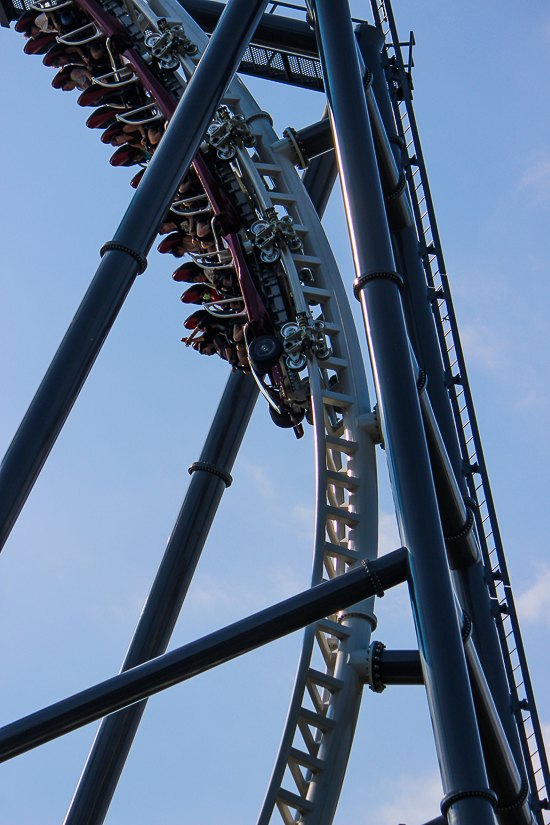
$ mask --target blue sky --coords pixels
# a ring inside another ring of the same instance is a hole
[[[550,16],[546,3],[533,1],[521,15],[518,3],[396,2],[394,7],[402,41],[415,29],[415,106],[491,481],[542,721],[550,732],[548,665],[550,562],[548,551],[549,265],[550,148],[548,111]],[[1,720],[4,724],[117,672],[187,487],[187,466],[197,458],[228,372],[220,360],[202,358],[180,345],[184,315],[171,275],[173,259],[151,253],[148,271],[139,277],[0,558],[2,598],[0,637],[3,665]],[[133,171],[109,167],[109,151],[84,124],[88,112],[76,106],[76,96],[51,89],[52,71],[22,52],[23,37],[1,29],[3,85],[2,312],[2,391],[1,448],[5,450],[96,268],[100,246],[111,237],[132,193],[128,183]],[[299,634],[153,698],[148,707],[106,822],[119,824],[253,822],[260,807],[284,721],[300,645]],[[308,586],[314,501],[312,442],[273,427],[263,404],[259,403],[179,622],[171,646],[181,644]],[[441,792],[423,688],[388,688],[380,697],[367,690],[336,824],[417,825],[436,815]],[[3,765],[0,796],[7,825],[48,825],[62,821],[94,735],[94,724]],[[323,96],[252,80],[249,85],[280,131],[288,125],[300,127],[320,117]],[[374,637],[395,648],[415,645],[406,591],[400,587],[377,604],[379,626]],[[353,277],[340,193],[336,190],[324,223],[348,286]],[[383,452],[379,449],[381,553],[398,544]],[[369,18],[368,3],[354,2],[353,14]]]

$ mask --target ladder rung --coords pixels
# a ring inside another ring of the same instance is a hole
[[[303,293],[308,301],[315,301],[321,303],[327,302],[332,296],[332,292],[329,290],[307,285],[303,287]]]
[[[344,681],[317,670],[311,668],[308,670],[307,681],[321,687],[325,688],[331,692],[335,692],[342,689],[345,685]]]
[[[297,810],[301,813],[306,814],[314,810],[314,803],[285,789],[281,788],[279,791],[277,798],[278,803],[280,799],[285,804]]]
[[[278,192],[270,191],[268,194],[270,199],[274,204],[283,205],[291,205],[295,203],[296,199],[294,196],[287,193]]]
[[[324,769],[325,765],[324,761],[320,759],[295,748],[291,748],[288,760],[290,762],[294,762],[314,772],[318,772]]]
[[[321,369],[332,369],[336,371],[343,371],[350,365],[346,359],[336,357],[331,355],[328,359],[323,360],[320,364]]]
[[[327,435],[325,439],[326,444],[329,449],[342,452],[348,455],[352,455],[356,453],[358,449],[358,444],[356,442]]]
[[[338,472],[327,470],[327,479],[329,483],[335,486],[349,490],[354,490],[358,488],[360,484],[360,480],[356,477],[349,476],[343,472]]]
[[[332,544],[327,542],[325,545],[325,555],[332,557],[335,557],[344,561],[352,563],[360,558],[360,554],[356,551],[352,551],[347,548]]]
[[[260,174],[266,174],[268,175],[281,173],[281,167],[277,165],[258,161],[254,161],[254,165]]]
[[[330,731],[334,729],[336,725],[336,721],[332,719],[305,708],[301,708],[299,716],[300,719],[308,724],[324,732]]]
[[[322,395],[323,401],[326,405],[347,408],[351,406],[354,400],[353,396],[328,390],[322,390]]]
[[[341,641],[347,638],[351,635],[351,631],[347,627],[329,619],[323,619],[316,623],[316,630],[331,635],[341,640]],[[333,547],[336,545],[331,545],[325,544],[325,548],[329,546]]]
[[[359,522],[359,515],[352,513],[345,509],[328,505],[326,506],[327,518],[333,520],[343,523],[351,527],[355,527]]]
[[[322,263],[320,258],[303,254],[293,254],[292,257],[296,265],[305,267],[312,266],[318,266]]]

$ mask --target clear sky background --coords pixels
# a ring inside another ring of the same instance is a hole
[[[549,83],[550,11],[546,2],[394,1],[402,41],[415,29],[415,105],[462,340],[541,719],[550,734],[548,644],[550,631],[549,480],[549,260],[550,150]],[[206,359],[180,345],[185,314],[171,276],[174,258],[151,252],[148,271],[138,279],[0,558],[1,725],[117,673],[185,493],[190,463],[197,459],[227,376],[227,366],[215,358]],[[76,106],[76,94],[52,90],[53,71],[23,53],[24,37],[2,28],[2,190],[1,445],[4,453],[97,267],[99,247],[112,236],[133,192],[127,183],[136,170],[112,169],[109,150],[84,123],[90,111]],[[302,637],[297,634],[151,699],[106,822],[112,825],[254,824],[279,744]],[[259,402],[171,643],[173,648],[307,587],[311,557],[314,498],[312,433],[301,441],[272,425],[264,403]],[[417,825],[437,815],[441,789],[423,687],[390,688],[378,696],[367,690],[335,825]],[[10,825],[61,824],[95,733],[92,725],[2,765],[0,822]],[[278,132],[289,125],[299,128],[321,116],[323,95],[245,78],[262,107],[273,114]],[[379,626],[373,637],[392,647],[415,646],[407,592],[401,586],[376,604]],[[324,222],[348,287],[354,278],[340,192],[337,186]],[[381,554],[399,546],[384,453],[379,449]],[[353,2],[353,14],[370,20],[370,4]]]

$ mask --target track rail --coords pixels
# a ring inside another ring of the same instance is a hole
[[[268,205],[286,211],[293,219],[303,244],[303,254],[292,255],[296,268],[307,267],[313,272],[313,284],[302,286],[303,297],[312,314],[323,321],[332,352],[329,358],[320,362],[313,356],[308,365],[314,417],[317,490],[316,519],[312,577],[312,585],[350,570],[361,557],[375,558],[377,551],[377,502],[374,442],[359,425],[371,412],[361,353],[348,301],[335,261],[315,211],[291,161],[271,149],[277,138],[267,118],[259,117],[252,122],[257,141],[254,162],[258,175],[246,182],[254,189],[260,176],[267,185],[262,195]],[[372,599],[339,616],[332,616],[306,629],[293,693],[277,759],[258,822],[267,824],[276,808],[286,825],[300,819],[313,823],[332,821],[351,747],[363,686],[357,673],[345,664],[350,651],[367,648],[374,621]],[[257,105],[240,80],[233,80],[223,101],[234,113],[249,120],[260,112]],[[201,52],[207,41],[189,19],[180,18]],[[152,1],[156,13],[175,14],[178,10],[175,3]]]
[[[377,557],[377,494],[375,444],[368,431],[372,416],[362,356],[345,289],[319,219],[292,161],[274,148],[279,140],[266,113],[262,112],[242,82],[235,77],[222,100],[232,116],[241,116],[255,135],[254,152],[241,149],[238,159],[242,184],[263,209],[291,218],[302,247],[296,251],[286,248],[282,261],[292,286],[294,305],[303,307],[313,322],[321,326],[328,345],[321,361],[313,351],[308,354],[307,367],[314,430],[317,492],[312,579],[312,586],[345,573],[363,559]],[[281,744],[259,821],[267,824],[276,808],[286,825],[303,820],[328,823],[332,820],[343,781],[361,701],[363,680],[347,663],[350,652],[368,648],[375,623],[373,598],[337,615],[331,616],[306,628],[294,689]],[[122,5],[113,0],[103,0],[101,7],[116,18],[130,36],[137,52],[131,56],[133,68],[156,106],[168,121],[209,39],[175,0],[138,0]],[[145,38],[152,33],[162,34],[161,18],[181,22],[197,53],[182,58],[180,69],[155,79],[140,66]],[[302,269],[310,270],[312,278],[302,283],[296,274]],[[83,0],[84,9],[91,5]]]

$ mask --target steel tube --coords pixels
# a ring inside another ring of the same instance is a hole
[[[262,17],[251,39],[252,43],[271,49],[314,57],[318,57],[316,40],[310,26],[304,21],[276,14],[265,13]],[[211,34],[214,30],[226,4],[212,0],[179,0],[180,4],[195,20],[207,34]]]
[[[404,227],[411,227],[414,221],[411,207],[407,195],[405,178],[398,168],[378,107],[376,99],[370,86],[365,93],[368,111],[371,124],[374,146],[378,162],[380,177],[389,219],[395,226]]]
[[[370,87],[365,93],[371,124],[381,182],[390,222],[401,227],[412,227],[413,215],[407,195],[404,177],[398,167],[380,115],[377,102]],[[296,131],[296,137],[308,158],[313,158],[334,148],[332,129],[329,121],[323,119]],[[283,138],[272,147],[292,159],[296,160],[294,146],[290,138]]]
[[[420,403],[428,448],[443,530],[446,541],[447,553],[451,570],[466,567],[480,562],[481,556],[473,524],[473,512],[467,509],[436,420],[430,400],[426,392],[422,391],[420,395]]]
[[[253,379],[238,372],[230,375],[198,463],[210,466],[215,472],[204,470],[194,472],[176,523],[120,671],[126,671],[165,652],[226,485],[221,473],[230,473],[259,393]],[[102,720],[65,820],[66,825],[96,825],[104,820],[146,705],[146,700]]]
[[[141,266],[139,262],[145,260],[171,202],[173,194],[187,171],[227,86],[234,74],[268,0],[230,0],[215,32],[186,90],[113,239],[113,243],[130,251],[111,249],[105,254],[93,280],[7,452],[0,470],[0,549],[5,542],[113,324]]]
[[[528,782],[520,774],[488,685],[475,647],[470,638],[465,645],[466,656],[478,722],[490,787],[497,794],[498,804],[496,814],[499,825],[536,825],[529,807]]]
[[[424,682],[419,652],[414,650],[383,650],[380,655],[379,661],[380,667],[380,680],[383,685],[422,685]]]
[[[427,386],[420,396],[422,413],[449,562],[462,607],[473,622],[473,638],[503,726],[519,769],[524,772],[523,758],[516,724],[510,708],[509,690],[485,581],[483,564],[475,529],[466,530],[470,516],[464,501],[468,491],[462,470],[462,458],[446,385],[442,359],[433,316],[427,297],[427,283],[419,252],[419,242],[415,227],[401,228],[392,223],[392,216],[388,213],[394,252],[404,279],[404,308],[408,332],[417,360],[427,376]],[[380,30],[368,24],[361,24],[355,33],[361,53],[372,74],[372,87],[386,132],[390,137],[397,138],[395,119],[381,60],[384,37]],[[400,163],[401,150],[393,143]]]
[[[442,359],[432,311],[428,299],[427,285],[419,247],[418,235],[414,226],[402,226],[396,223],[392,214],[389,210],[388,215],[394,253],[398,270],[404,279],[403,303],[408,333],[419,364],[425,370],[428,380],[428,391],[444,441],[464,497],[468,494],[462,471],[462,463],[457,434],[446,385]],[[381,62],[381,50],[384,44],[384,36],[380,30],[368,24],[361,24],[356,33],[359,50],[372,75],[371,91],[375,97],[383,128],[389,142],[389,138],[397,139],[398,135],[387,83]],[[394,142],[393,146],[399,165],[397,174],[403,171],[400,148]]]
[[[399,292],[400,277],[396,274],[372,136],[348,5],[344,0],[314,0],[318,40],[353,251],[379,405],[381,423],[401,535],[410,550],[411,562],[410,588],[424,676],[445,793],[445,810],[452,825],[494,825],[493,798],[489,792],[446,556]],[[454,796],[467,789],[473,796]]]
[[[474,642],[483,666],[481,672],[488,685],[491,699],[498,709],[499,725],[506,735],[507,745],[513,754],[517,771],[525,778],[523,758],[517,729],[510,707],[510,699],[502,657],[491,612],[489,595],[483,576],[483,567],[476,532],[473,526],[473,513],[468,513],[430,403],[426,391],[419,394],[428,447],[443,529],[446,539],[447,554],[454,578],[461,606],[472,621]],[[488,769],[487,756],[492,750],[482,729],[480,735]],[[478,703],[474,692],[474,702],[478,711]],[[471,678],[473,669],[469,668]]]
[[[301,593],[198,640],[120,674],[108,680],[6,726],[0,729],[0,761],[4,761],[87,724],[108,714],[121,709],[243,654],[282,637],[324,617],[374,595],[406,580],[408,572],[408,553],[406,548],[401,548],[376,560],[367,562],[350,572]]]

